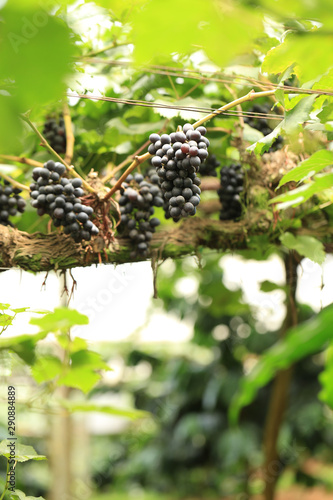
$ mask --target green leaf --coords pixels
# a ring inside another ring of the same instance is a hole
[[[20,308],[11,308],[11,312],[12,311],[16,314],[25,312],[31,308],[28,307],[24,307]]]
[[[21,444],[16,440],[4,439],[0,444],[0,455],[4,456],[7,458],[14,458],[18,462],[25,462],[29,460],[46,460],[46,457],[43,455],[38,455],[32,446],[29,446]],[[9,443],[15,443],[15,456],[10,455],[10,451]]]
[[[244,141],[252,142],[256,141],[260,141],[264,137],[262,133],[258,130],[251,127],[247,124],[245,122],[243,132],[243,137]]]
[[[31,324],[36,325],[41,329],[49,332],[66,331],[76,325],[85,325],[89,323],[89,320],[87,316],[80,313],[78,311],[66,308],[57,308],[52,312],[47,314],[41,318],[32,318],[30,321]]]
[[[0,340],[0,350],[10,350],[14,352],[23,359],[26,363],[31,364],[35,362],[35,350],[36,344],[39,340],[43,339],[47,336],[48,332],[41,332],[34,335],[24,334],[19,336],[2,338]]]
[[[101,369],[105,370],[109,370],[111,369],[103,360],[100,354],[89,350],[81,350],[71,354],[71,362],[72,362],[71,366],[74,368],[88,367],[91,369],[97,370]]]
[[[54,356],[48,355],[44,355],[38,359],[31,368],[32,375],[37,382],[38,383],[49,381],[53,379],[60,374],[63,368],[62,363],[60,359]]]
[[[323,243],[311,236],[295,236],[289,232],[286,232],[279,238],[282,244],[288,248],[288,249],[295,250],[302,256],[306,257],[315,262],[319,264],[323,263],[326,257],[325,251],[324,250]]]
[[[290,330],[285,338],[277,343],[265,353],[249,375],[244,378],[241,384],[240,390],[236,394],[230,407],[229,414],[230,421],[234,423],[238,420],[239,414],[242,408],[253,401],[259,389],[264,386],[273,378],[277,371],[284,369],[288,367],[297,361],[321,349],[328,340],[332,339],[333,306],[329,306],[321,311],[316,317],[295,327]]]
[[[333,152],[326,150],[321,150],[316,152],[309,158],[305,160],[292,170],[283,176],[283,177],[280,181],[278,188],[290,181],[301,182],[317,173],[323,169],[333,164]]]
[[[83,401],[79,402],[64,400],[60,404],[66,408],[71,412],[96,412],[133,419],[145,418],[150,416],[149,412],[133,409],[124,409],[118,408],[111,406],[101,405]]]
[[[267,280],[264,281],[260,283],[260,290],[267,293],[277,290],[281,290],[283,287],[272,282]]]
[[[284,126],[284,120],[278,124],[278,125],[271,133],[265,136],[261,139],[247,148],[248,151],[252,151],[256,154],[260,155],[269,150],[270,147],[276,138],[281,134],[283,126]]]
[[[314,195],[318,193],[327,189],[332,188],[333,184],[333,174],[318,174],[313,182],[309,182],[295,189],[282,194],[270,200],[268,204],[273,204],[278,203],[276,208],[279,210],[297,206],[303,203],[309,199]]]
[[[0,326],[4,326],[11,325],[14,318],[14,316],[3,313],[1,314],[0,315]]]
[[[64,350],[68,350],[70,353],[74,353],[74,352],[83,350],[87,348],[87,341],[79,337],[75,337],[74,339],[70,339],[68,335],[66,334],[59,334],[57,338],[59,344]]]
[[[327,351],[326,358],[325,368],[323,372],[319,375],[319,379],[322,386],[322,389],[319,395],[319,399],[325,403],[333,409],[333,342],[331,342],[330,346]]]
[[[309,114],[317,95],[311,95],[302,98],[291,110],[285,113],[285,118],[283,126],[284,131],[288,134],[292,134],[298,129],[299,125],[304,123],[309,117]]]
[[[333,46],[331,36],[326,35],[318,30],[313,30],[313,32],[304,34],[296,33],[289,34],[282,43],[268,52],[262,65],[262,71],[275,74],[284,72],[290,66],[294,65],[294,70],[297,76],[304,82],[314,79],[319,75],[326,72],[331,65],[327,54],[332,52]]]
[[[137,63],[143,63],[156,58],[161,61],[161,57],[169,59],[172,53],[185,54],[193,50],[193,46],[199,46],[204,48],[210,58],[222,66],[236,54],[246,49],[252,39],[257,34],[260,20],[259,15],[251,10],[232,3],[216,3],[211,0],[204,1],[198,0],[192,0],[190,10],[187,4],[174,0],[150,0],[142,8],[134,14],[131,21],[133,27],[134,45],[134,56]],[[167,35],[170,31],[170,12],[177,12],[177,16],[173,16],[172,29],[172,36]]]
[[[45,500],[44,497],[42,497],[26,496],[25,493],[20,490],[16,489],[15,488],[15,493],[12,493],[11,496],[11,500],[13,499],[16,500]]]
[[[89,392],[98,382],[101,378],[100,374],[95,372],[98,370],[112,370],[103,360],[100,354],[87,350],[81,350],[71,354],[71,366],[61,375],[57,381],[58,385],[64,385],[77,388],[81,390],[85,393]]]
[[[13,151],[13,147],[17,144],[22,125],[18,122],[18,114],[27,111],[37,104],[41,106],[47,102],[61,98],[63,92],[66,88],[65,79],[71,73],[72,57],[74,53],[74,39],[72,42],[69,28],[59,17],[50,15],[35,2],[13,2],[7,2],[1,11],[0,41],[1,45],[0,60],[0,69],[1,79],[8,84],[9,97],[0,96],[1,107],[0,128],[0,145],[4,149]]]
[[[81,390],[82,392],[87,393],[98,383],[101,378],[101,375],[93,371],[86,368],[71,368],[68,372],[60,376],[57,382],[59,386],[63,385]]]

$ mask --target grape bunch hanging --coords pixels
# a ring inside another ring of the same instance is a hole
[[[64,164],[50,160],[41,168],[37,168],[33,169],[32,174],[34,182],[30,186],[30,195],[32,199],[31,205],[36,208],[39,216],[46,214],[50,215],[56,228],[63,225],[65,234],[70,234],[77,244],[83,240],[88,241],[100,232],[90,219],[94,213],[92,208],[83,204],[81,198],[84,194],[82,187],[82,180],[78,178],[70,179],[63,177],[66,171]]]
[[[10,186],[12,185],[6,180],[1,180],[0,185],[0,225],[9,226],[13,226],[8,217],[15,216],[18,212],[23,213],[25,209],[26,205],[25,200],[19,194],[23,191],[21,189]]]
[[[66,136],[64,119],[61,117],[58,122],[53,118],[48,118],[44,125],[43,134],[51,146],[58,154],[62,154],[66,152]]]
[[[128,176],[122,185],[121,194],[119,201],[121,217],[120,231],[130,238],[134,248],[130,255],[132,259],[138,256],[147,257],[149,250],[149,245],[156,227],[160,224],[160,220],[154,216],[154,207],[162,207],[163,203],[162,192],[158,184],[159,180],[154,169],[151,169],[148,173],[148,178],[146,181],[143,175],[138,173]]]
[[[242,213],[242,205],[240,195],[244,189],[244,172],[240,164],[230,164],[232,165],[222,167],[220,171],[221,179],[221,186],[218,191],[219,198],[222,205],[219,218],[222,220],[234,220],[240,217]]]
[[[156,169],[163,195],[165,214],[165,218],[171,218],[177,223],[182,217],[193,216],[196,212],[196,208],[200,202],[200,188],[201,180],[196,175],[199,171],[202,163],[208,156],[209,141],[205,136],[206,132],[206,128],[202,126],[194,130],[193,126],[189,124],[185,124],[182,130],[169,134],[159,135],[155,133],[150,135],[149,139],[151,143],[147,150],[153,156],[151,163]]]
[[[211,154],[210,154],[206,160],[204,161],[200,167],[200,172],[201,176],[206,176],[217,177],[217,174],[216,169],[221,165],[220,161],[218,161],[215,155]]]
[[[251,127],[262,132],[264,136],[269,135],[273,129],[269,126],[267,118],[263,117],[245,117],[243,121]],[[269,104],[254,104],[248,111],[252,113],[258,113],[265,114],[270,113],[271,110]],[[274,141],[272,145],[269,149],[269,152],[273,152],[282,148],[283,146],[283,136],[278,136]]]

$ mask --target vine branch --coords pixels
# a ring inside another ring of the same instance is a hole
[[[264,432],[264,444],[265,456],[264,473],[265,487],[264,496],[265,500],[273,500],[274,498],[276,484],[279,477],[282,464],[280,463],[277,445],[278,438],[287,405],[288,397],[292,375],[292,366],[278,372],[275,378],[270,399]],[[292,251],[285,257],[286,281],[288,287],[287,308],[287,312],[283,326],[280,332],[280,338],[284,338],[287,332],[291,327],[296,326],[298,322],[298,318],[295,300],[297,283],[297,261]]]
[[[17,162],[23,164],[29,165],[35,167],[43,167],[43,163],[39,162],[35,160],[24,157],[14,156],[10,155],[6,155],[0,154],[0,159],[3,159],[8,161]]]
[[[4,490],[0,498],[0,500],[3,500],[5,496],[7,489],[8,491],[9,479],[9,461],[7,458],[6,478],[6,482],[5,483]]]
[[[74,147],[75,139],[72,128],[72,123],[68,105],[67,102],[64,102],[63,107],[63,115],[65,124],[66,138],[66,144],[65,161],[69,164],[71,164],[74,152]]]
[[[22,189],[20,190],[30,191],[29,187],[15,180],[9,176],[1,172],[0,173],[0,177],[1,177],[7,181],[12,185],[17,188]]]
[[[125,180],[130,173],[139,165],[153,156],[148,153],[144,153],[146,154],[140,156],[136,156],[134,160],[131,164],[121,176],[116,183],[111,189],[104,197],[104,201],[108,200],[118,189],[120,189],[121,185]]]

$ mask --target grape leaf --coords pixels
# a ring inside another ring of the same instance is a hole
[[[313,104],[316,97],[315,95],[311,95],[302,98],[293,108],[285,113],[285,118],[283,128],[286,134],[291,134],[296,131],[300,124],[304,123],[309,117],[310,112]]]
[[[277,189],[282,186],[288,182],[292,181],[301,182],[317,173],[326,167],[333,164],[333,152],[326,150],[321,150],[314,153],[311,157],[307,159],[302,162],[292,170],[283,176],[279,184]]]
[[[298,77],[305,82],[309,81],[328,70],[331,65],[329,60],[325,54],[332,52],[332,41],[331,37],[321,32],[319,36],[319,30],[302,34],[296,33],[292,33],[288,35],[282,43],[273,49],[269,50],[262,65],[262,71],[272,74],[283,73],[289,66],[294,65],[294,70]]]
[[[295,362],[321,349],[332,337],[333,306],[328,306],[319,313],[316,317],[293,328],[289,331],[286,337],[278,342],[264,354],[258,363],[246,378],[242,381],[240,389],[236,394],[229,409],[229,418],[232,423],[236,422],[243,407],[251,403],[254,399],[259,389],[267,384],[274,376],[277,371],[287,368]]]
[[[261,139],[247,148],[248,151],[251,151],[259,155],[269,150],[270,147],[276,138],[281,134],[283,126],[284,126],[284,119],[271,133],[265,136]]]
[[[89,323],[88,317],[74,310],[66,308],[57,308],[52,312],[47,314],[41,318],[32,318],[30,321],[31,324],[36,325],[42,330],[49,331],[47,332],[66,331],[76,325],[84,325]]]
[[[20,490],[16,489],[15,488],[15,493],[12,493],[11,496],[11,500],[45,500],[44,497],[42,497],[26,496],[25,493]]]
[[[325,261],[326,256],[322,242],[311,236],[303,236],[299,235],[295,236],[290,232],[286,232],[279,238],[282,244],[288,248],[292,250],[296,250],[300,255],[308,258],[314,262],[321,264]]]
[[[42,455],[38,455],[32,446],[24,445],[12,440],[15,444],[15,457],[11,456],[10,452],[9,443],[12,441],[9,439],[4,439],[0,444],[0,455],[4,456],[7,458],[14,458],[18,462],[25,462],[29,460],[46,460],[46,456]]]
[[[333,184],[333,174],[320,174],[315,177],[314,181],[309,182],[295,189],[282,194],[274,198],[269,201],[270,204],[277,203],[279,204],[275,207],[279,210],[297,206],[303,203],[309,199],[315,194],[320,192],[326,189],[332,188]]]
[[[140,410],[130,409],[122,409],[107,405],[103,405],[92,403],[88,401],[84,401],[80,402],[64,400],[59,403],[66,408],[71,412],[94,412],[105,413],[110,415],[119,416],[132,419],[144,418],[150,416],[148,412]]]
[[[333,408],[333,349],[333,344],[331,341],[331,344],[327,351],[326,356],[325,370],[319,375],[319,379],[322,386],[322,389],[319,395],[319,399],[321,400],[332,408]]]

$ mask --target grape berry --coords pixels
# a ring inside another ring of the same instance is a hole
[[[225,166],[221,168],[220,172],[221,176],[221,187],[218,191],[219,198],[222,205],[219,218],[222,220],[234,220],[240,217],[242,213],[242,206],[240,196],[244,189],[244,172],[240,164],[231,164],[229,167]]]
[[[201,191],[199,187],[201,183],[201,179],[196,174],[199,170],[202,163],[208,156],[208,151],[209,141],[205,136],[206,132],[206,128],[201,126],[194,130],[193,126],[189,124],[185,124],[182,130],[169,134],[164,134],[161,136],[155,133],[150,135],[149,139],[151,143],[148,148],[148,152],[153,156],[151,163],[156,169],[163,195],[165,214],[165,218],[171,218],[177,223],[182,217],[193,216],[196,212],[196,208],[199,204]]]
[[[121,219],[120,230],[123,230],[124,234],[130,238],[135,247],[130,256],[134,258],[138,256],[147,257],[149,249],[149,245],[156,227],[160,224],[160,220],[154,216],[154,207],[162,207],[163,203],[162,192],[158,184],[159,180],[154,169],[151,169],[148,173],[148,180],[145,180],[143,175],[136,173],[127,177],[121,188],[121,196],[118,201],[120,206]]]
[[[6,180],[0,183],[0,225],[9,226],[14,226],[9,220],[9,216],[15,216],[18,212],[23,213],[26,206],[26,201],[19,195],[22,191],[21,189],[12,187],[10,183]]]
[[[62,154],[66,152],[66,136],[64,119],[60,118],[58,122],[53,118],[48,118],[44,125],[43,134],[50,145],[58,154]]]
[[[93,214],[93,209],[81,203],[81,198],[84,194],[82,187],[82,180],[78,178],[70,179],[63,177],[66,169],[63,164],[50,160],[45,163],[43,168],[35,168],[32,173],[34,182],[30,186],[30,195],[32,199],[31,205],[37,209],[37,213],[41,216],[47,214],[51,216],[54,225],[57,227],[64,226],[64,234],[70,234],[77,244],[83,240],[89,241],[91,237],[96,235],[100,232],[90,219]]]

